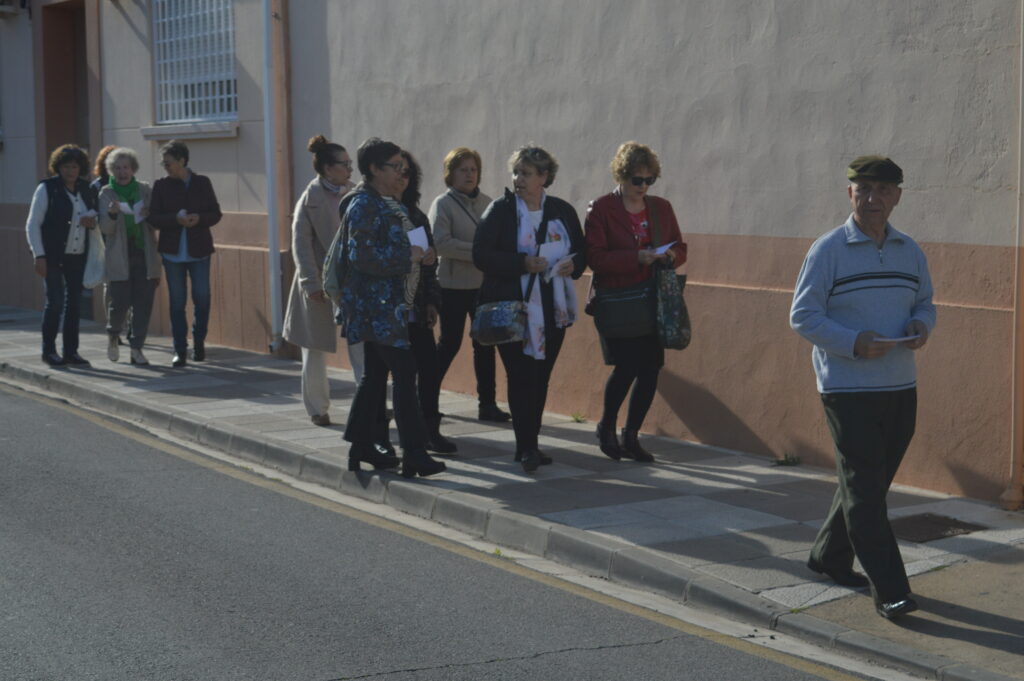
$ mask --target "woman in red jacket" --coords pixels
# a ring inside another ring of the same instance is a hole
[[[585,221],[587,262],[594,272],[594,286],[603,289],[625,288],[652,278],[654,262],[677,268],[685,262],[686,250],[672,206],[667,200],[647,194],[660,175],[660,163],[653,149],[635,142],[628,142],[620,146],[611,164],[612,175],[618,185],[616,189],[592,202]],[[658,374],[664,362],[664,352],[655,333],[631,338],[601,338],[606,363],[614,367],[605,387],[603,414],[596,430],[602,452],[616,460],[626,457],[642,462],[653,462],[653,456],[639,445],[638,432],[656,394]],[[632,386],[621,446],[616,435],[618,412]],[[670,243],[674,245],[659,256],[655,248]]]

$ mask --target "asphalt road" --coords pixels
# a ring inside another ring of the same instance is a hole
[[[216,680],[331,681],[343,679],[502,679],[787,680],[860,678],[818,666],[806,672],[758,653],[711,640],[445,548],[443,543],[418,540],[414,532],[397,532],[284,490],[284,486],[178,456],[166,445],[111,429],[71,409],[0,387],[0,680]]]

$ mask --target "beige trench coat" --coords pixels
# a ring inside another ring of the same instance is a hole
[[[307,294],[322,290],[322,272],[327,250],[340,226],[340,217],[337,211],[337,203],[323,187],[318,177],[311,181],[297,202],[292,227],[292,253],[296,269],[290,292],[288,306],[284,321],[283,338],[301,347],[328,352],[336,352],[339,332],[334,319],[334,307],[328,298],[325,302],[318,302],[310,299]]]
[[[124,281],[129,279],[129,268],[127,232],[123,215],[119,213],[115,219],[109,218],[108,209],[111,203],[118,202],[119,198],[112,188],[105,186],[99,192],[98,203],[99,227],[104,237],[105,247],[105,272],[107,281]],[[154,228],[146,221],[139,225],[143,231],[145,259],[148,279],[161,279],[161,259],[157,249],[157,243]],[[151,186],[147,183],[139,181],[139,196],[148,213],[151,195]]]

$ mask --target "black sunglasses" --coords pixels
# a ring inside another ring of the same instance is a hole
[[[638,187],[645,183],[648,186],[652,186],[656,182],[657,178],[653,176],[647,177],[636,176],[632,176],[630,179],[632,185]]]

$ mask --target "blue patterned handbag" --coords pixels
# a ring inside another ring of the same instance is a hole
[[[655,264],[653,278],[655,283],[656,303],[655,309],[657,332],[660,345],[666,349],[685,349],[690,343],[692,333],[690,319],[683,294],[686,281],[686,274],[676,274],[673,268]],[[655,235],[655,243],[660,243],[660,221],[652,204],[651,214]]]
[[[527,336],[527,319],[526,304],[522,301],[498,301],[482,304],[477,307],[470,331],[471,338],[481,345],[493,345],[523,341]]]

